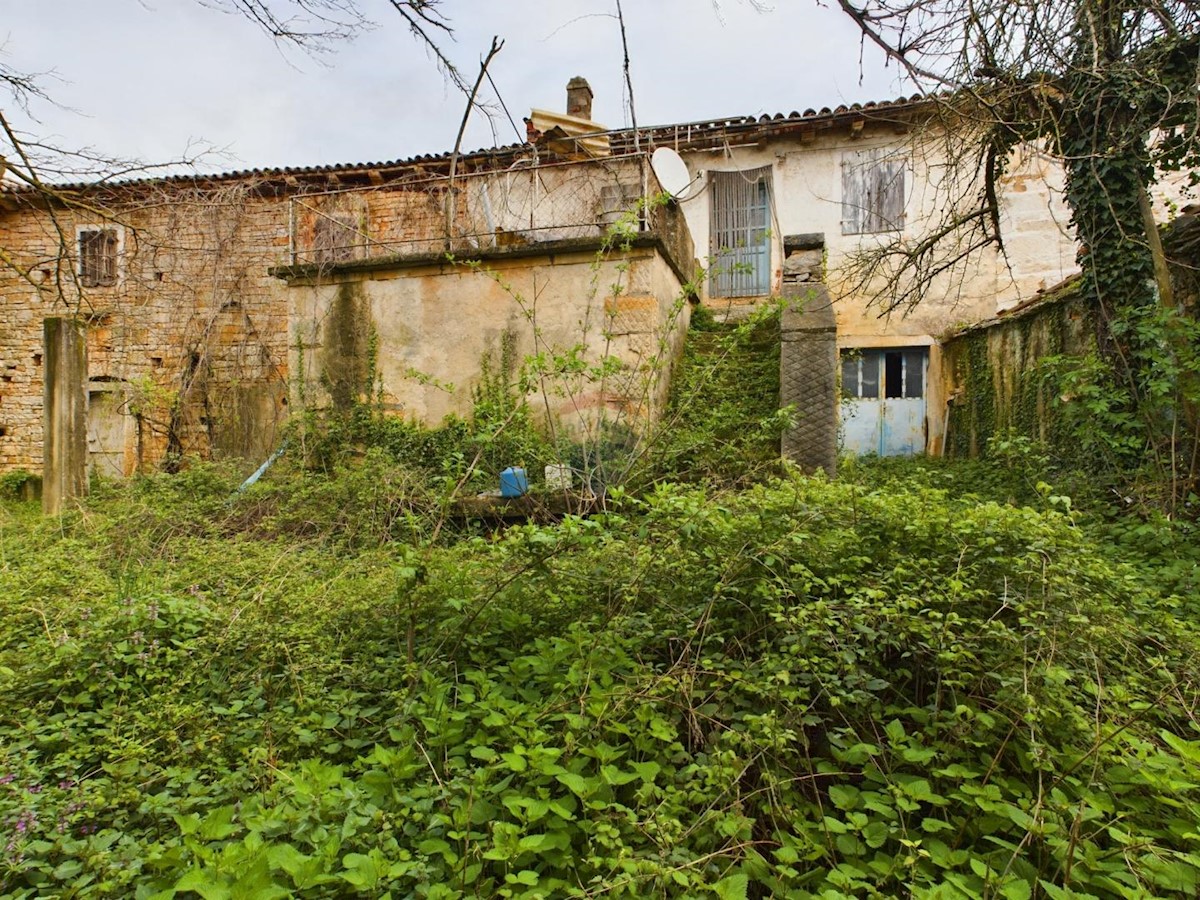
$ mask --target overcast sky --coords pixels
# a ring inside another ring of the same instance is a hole
[[[52,135],[62,144],[153,162],[181,157],[191,142],[202,141],[222,152],[202,162],[202,170],[387,160],[452,149],[465,99],[445,82],[422,48],[411,38],[385,0],[360,0],[378,27],[316,59],[277,45],[248,21],[204,6],[202,0],[0,0],[0,36],[5,64],[18,70],[54,73],[41,83],[67,111],[39,104],[34,124],[9,107],[6,111],[40,136]],[[810,0],[776,0],[761,13],[741,0],[639,0],[624,0],[638,124],[661,124],[727,116],[781,112],[893,97],[910,92],[869,48],[860,73],[860,49],[855,28],[841,13]],[[588,78],[596,95],[593,118],[611,128],[630,124],[623,88],[622,53],[614,0],[445,0],[443,7],[456,31],[445,50],[472,80],[493,34],[506,41],[490,72],[524,139],[521,118],[533,107],[564,111],[566,80],[577,74]],[[464,142],[465,149],[515,142],[519,137],[501,111],[491,131],[486,117],[475,115]]]

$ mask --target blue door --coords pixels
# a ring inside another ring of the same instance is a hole
[[[842,451],[857,455],[876,454],[881,456],[912,455],[924,451],[926,442],[926,417],[925,386],[928,361],[927,348],[897,348],[878,350],[843,350],[841,371],[842,391],[839,430],[839,440]]]

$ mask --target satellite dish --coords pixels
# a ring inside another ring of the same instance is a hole
[[[678,153],[668,147],[658,147],[651,156],[651,166],[662,188],[673,198],[681,199],[695,181],[689,173],[686,165]]]

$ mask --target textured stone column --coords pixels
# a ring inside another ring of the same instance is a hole
[[[790,281],[784,280],[783,296],[787,303],[781,318],[781,405],[794,405],[797,415],[794,426],[783,433],[781,444],[782,455],[810,473],[822,468],[831,478],[836,474],[837,446],[837,372],[836,323],[831,298],[825,284],[818,281]]]
[[[47,514],[58,514],[71,500],[84,496],[87,491],[87,363],[86,326],[78,320],[63,318],[45,318],[44,323],[44,388],[43,511]]]

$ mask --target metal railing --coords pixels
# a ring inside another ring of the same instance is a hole
[[[574,239],[598,239],[622,219],[634,232],[648,229],[651,215],[641,198],[656,196],[661,190],[644,153],[628,156],[539,164],[533,159],[520,160],[505,169],[457,175],[452,182],[445,176],[428,176],[376,186],[296,195],[290,199],[291,255],[293,265],[326,264],[377,258],[464,253]]]

